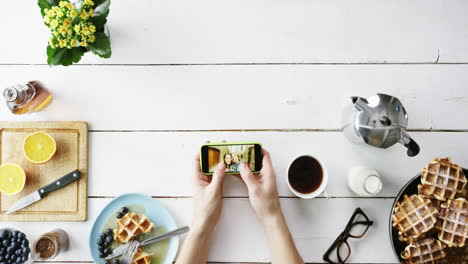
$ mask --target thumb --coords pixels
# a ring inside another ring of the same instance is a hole
[[[223,180],[224,182],[225,172],[226,168],[224,162],[223,164],[222,162],[217,165],[213,174],[212,179],[210,185],[213,185],[213,187],[218,188],[222,188]]]
[[[247,163],[244,162],[240,164],[239,169],[240,174],[242,179],[246,184],[248,188],[249,188],[255,184],[256,182],[256,181],[255,177]]]

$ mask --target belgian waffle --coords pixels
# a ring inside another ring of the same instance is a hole
[[[433,229],[437,221],[438,210],[432,206],[431,201],[415,194],[410,196],[405,195],[402,201],[397,203],[392,217],[392,226],[398,230],[398,234],[405,241],[411,241],[422,237]]]
[[[402,264],[436,264],[440,263],[440,260],[446,257],[447,254],[445,248],[447,247],[442,242],[437,240],[433,238],[428,238],[414,242],[407,246],[401,254],[403,260]]]
[[[154,225],[144,214],[137,215],[137,214],[130,212],[125,214],[121,219],[117,219],[117,226],[114,230],[114,237],[118,244],[127,243],[133,240],[137,235],[150,232],[153,229]]]
[[[463,198],[453,200],[449,200],[445,203],[441,205],[441,211],[439,215],[439,219],[436,224],[436,228],[438,231],[438,238],[445,243],[450,247],[461,247],[465,246],[468,238],[468,201]]]
[[[153,254],[149,254],[145,252],[140,248],[139,248],[135,254],[134,258],[132,262],[132,264],[150,264]]]
[[[464,189],[467,183],[467,180],[462,169],[459,165],[452,163],[451,158],[447,157],[448,158],[437,158],[426,165],[421,172],[421,185],[418,186],[418,193],[424,195],[431,196],[439,200],[444,201],[447,199],[454,199],[456,194],[461,193]]]

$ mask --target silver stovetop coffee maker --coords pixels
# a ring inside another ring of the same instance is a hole
[[[418,144],[408,135],[406,131],[408,120],[407,112],[399,100],[395,97],[384,94],[377,94],[368,98],[356,97],[351,97],[350,103],[345,106],[342,117],[341,128],[347,138],[354,142],[358,142],[381,148],[387,148],[398,142],[408,148],[407,153],[410,157],[416,156],[420,150]]]

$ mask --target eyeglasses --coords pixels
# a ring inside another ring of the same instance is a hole
[[[344,264],[349,258],[351,254],[351,249],[347,241],[349,237],[354,238],[360,238],[365,235],[369,228],[373,224],[362,210],[361,208],[356,208],[352,216],[346,226],[344,230],[333,243],[323,256],[323,260],[329,263],[336,264]],[[334,256],[336,253],[336,259]]]

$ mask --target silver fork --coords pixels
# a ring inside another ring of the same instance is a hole
[[[140,242],[134,240],[132,241],[131,241],[129,245],[126,249],[120,261],[121,264],[131,264],[139,246]]]

